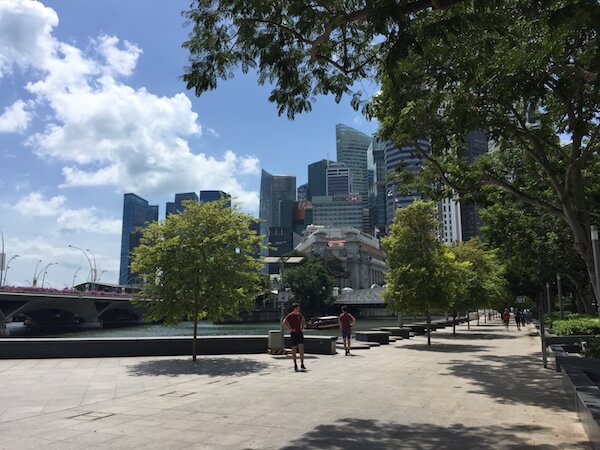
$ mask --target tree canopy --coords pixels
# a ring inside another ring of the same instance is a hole
[[[317,315],[321,313],[323,307],[333,300],[332,293],[335,280],[327,270],[321,259],[313,256],[306,256],[304,262],[298,265],[291,267],[285,269],[283,280],[285,286],[291,289],[294,296],[295,301],[301,304],[302,308],[310,314]]]
[[[169,215],[164,221],[150,224],[143,229],[140,244],[133,252],[132,270],[143,280],[143,289],[139,296],[147,304],[149,317],[154,320],[162,320],[166,324],[178,323],[188,317],[194,321],[193,358],[196,361],[197,320],[208,317],[215,321],[227,316],[238,317],[241,309],[251,309],[254,297],[264,284],[264,278],[261,274],[262,264],[255,256],[256,248],[261,246],[261,239],[250,227],[253,217],[239,212],[236,206],[228,207],[226,200],[214,202],[201,203],[190,201],[184,203],[185,209],[181,213]]]
[[[420,313],[427,315],[428,325],[431,312],[445,312],[453,296],[457,294],[453,289],[459,286],[456,282],[459,276],[458,269],[446,248],[437,238],[439,223],[435,206],[431,203],[416,201],[407,207],[396,210],[395,217],[389,233],[382,241],[390,271],[386,275],[386,288],[383,295],[386,303],[392,310],[401,313]],[[428,330],[428,343],[430,343],[430,335]]]

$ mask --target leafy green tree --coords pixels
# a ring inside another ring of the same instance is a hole
[[[454,256],[461,271],[459,278],[462,286],[454,291],[460,293],[453,298],[450,309],[455,317],[458,311],[464,311],[473,308],[491,307],[498,308],[507,301],[506,282],[504,275],[505,271],[503,266],[500,262],[496,251],[486,249],[479,239],[472,239],[466,242],[454,244],[449,250]]]
[[[389,271],[386,275],[386,288],[383,295],[387,305],[393,310],[399,313],[418,313],[425,314],[427,318],[427,331],[428,345],[431,345],[430,332],[430,314],[436,311],[441,312],[446,311],[452,297],[456,294],[453,290],[457,285],[457,268],[445,247],[437,238],[439,223],[436,209],[432,203],[417,201],[407,207],[396,210],[395,217],[388,236],[381,241],[386,254]]]
[[[319,315],[323,307],[327,304],[331,303],[333,299],[332,294],[334,283],[334,279],[328,272],[320,259],[309,255],[301,264],[285,269],[283,279],[285,286],[290,288],[296,301],[310,314]]]
[[[254,296],[264,286],[264,278],[261,274],[262,263],[254,257],[257,246],[261,245],[261,238],[248,228],[253,217],[238,211],[236,206],[228,208],[225,201],[201,203],[189,201],[185,203],[184,211],[167,217],[164,221],[151,224],[142,230],[141,244],[133,251],[132,270],[144,281],[142,292],[138,295],[148,306],[149,317],[154,320],[162,320],[166,324],[178,323],[188,317],[194,321],[192,356],[196,362],[197,348],[197,320],[208,317],[214,320],[220,320],[227,316],[237,317],[241,309],[251,309]]]
[[[595,289],[590,225],[598,213],[593,204],[590,189],[596,182],[593,169],[599,169],[600,122],[600,6],[596,0],[497,0],[418,0],[395,2],[376,0],[309,2],[297,0],[195,0],[184,14],[193,27],[184,47],[189,51],[190,63],[182,77],[197,94],[216,88],[218,80],[232,77],[236,68],[258,71],[259,82],[273,84],[269,99],[291,118],[298,113],[311,110],[315,98],[321,94],[333,94],[338,102],[346,94],[353,94],[352,105],[379,119],[381,136],[399,145],[412,144],[427,162],[425,172],[459,194],[479,192],[483,186],[496,186],[516,199],[549,213],[567,225],[577,252],[584,262],[591,284]],[[472,165],[464,156],[465,138],[473,130],[486,130],[496,150]],[[382,87],[374,102],[354,90],[364,78]],[[419,137],[431,140],[428,148],[417,147]],[[547,186],[551,195],[539,196],[538,185]],[[561,145],[560,135],[569,137],[570,146]]]

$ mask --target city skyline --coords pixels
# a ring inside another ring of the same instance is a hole
[[[334,124],[346,123],[369,135],[376,131],[377,123],[367,122],[350,107],[348,98],[338,104],[331,98],[319,98],[311,114],[302,115],[291,121],[278,115],[276,107],[265,99],[269,86],[257,86],[255,73],[221,84],[219,91],[196,98],[179,79],[186,61],[186,52],[179,47],[188,34],[179,13],[189,5],[184,1],[148,5],[133,1],[126,4],[113,0],[84,6],[78,3],[54,0],[45,2],[11,0],[0,5],[2,17],[8,17],[13,28],[0,24],[0,36],[7,45],[0,56],[0,226],[5,235],[7,256],[22,255],[12,263],[7,279],[9,284],[28,284],[38,259],[60,263],[49,270],[46,284],[59,289],[71,284],[76,269],[87,264],[82,254],[69,248],[69,244],[94,250],[105,281],[116,282],[118,277],[123,193],[133,192],[161,206],[172,199],[173,193],[214,189],[232,193],[247,211],[257,215],[261,166],[273,173],[294,172],[300,185],[308,180],[304,171],[296,170],[335,152]],[[85,279],[84,269],[77,274],[77,282]],[[161,23],[160,38],[152,31]]]

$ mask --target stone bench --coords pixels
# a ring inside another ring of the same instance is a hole
[[[389,344],[389,337],[391,334],[390,332],[382,331],[376,331],[358,331],[354,333],[356,340],[361,341],[368,342],[372,342],[382,344]]]
[[[388,332],[393,336],[402,338],[403,339],[409,339],[411,330],[409,328],[403,327],[404,328],[398,327],[381,327],[377,330]]]
[[[316,354],[331,355],[336,354],[336,346],[337,336],[313,336],[304,334],[304,349],[306,353]],[[290,349],[291,345],[291,340],[290,336],[285,336],[285,347]]]

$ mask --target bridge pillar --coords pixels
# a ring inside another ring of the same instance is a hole
[[[8,336],[9,334],[9,330],[6,326],[5,317],[1,310],[0,312],[0,336]]]

